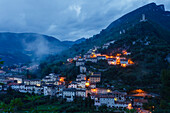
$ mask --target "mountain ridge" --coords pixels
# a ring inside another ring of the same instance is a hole
[[[122,32],[126,33],[126,31],[130,28],[134,26],[138,23],[140,23],[140,21],[142,18],[142,14],[145,14],[146,19],[150,22],[159,30],[155,31],[162,36],[159,38],[161,38],[169,42],[170,42],[170,38],[167,37],[170,37],[170,22],[169,24],[170,18],[170,13],[169,11],[165,11],[164,5],[156,5],[155,3],[152,3],[148,4],[128,13],[114,21],[107,27],[104,29],[98,34],[94,35],[88,39],[87,39],[83,42],[82,43],[73,45],[68,51],[62,52],[62,57],[57,58],[60,60],[66,59],[65,60],[69,57],[73,57],[80,54],[83,54],[91,48],[95,46],[101,46],[106,43],[110,41],[121,39],[121,35],[120,32]],[[121,19],[121,24],[120,22]]]
[[[60,41],[60,40],[54,37],[36,33],[20,33],[4,32],[0,32],[0,57],[5,61],[4,64],[8,64],[23,63],[34,61],[38,59],[44,58],[49,55],[59,54],[60,53],[65,50],[66,50],[73,45],[81,42],[81,40],[77,40],[80,42],[75,41],[69,42],[72,44],[65,43],[64,41]],[[83,39],[82,40],[83,42]]]

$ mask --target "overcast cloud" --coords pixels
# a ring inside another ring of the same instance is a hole
[[[170,0],[0,0],[0,32],[31,32],[44,34],[48,35],[53,36],[61,40],[75,40],[83,37],[88,38],[98,33],[103,29],[107,27],[109,24],[123,15],[139,7],[151,2],[155,2],[158,4],[164,4],[166,10],[170,10]]]

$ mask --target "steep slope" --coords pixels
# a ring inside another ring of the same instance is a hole
[[[100,32],[100,34],[98,34],[92,37],[91,40],[98,40],[98,44],[103,44],[100,42],[106,42],[110,40],[118,39],[120,35],[120,32],[122,32],[122,33],[129,29],[129,27],[133,26],[138,23],[142,19],[142,15],[144,14],[146,19],[151,22],[158,25],[159,26],[163,29],[170,31],[170,22],[169,24],[170,18],[170,13],[169,11],[165,11],[164,6],[165,5],[157,5],[154,3],[150,3],[131,12],[121,17],[115,21],[111,23],[108,27]],[[170,41],[170,39],[167,40]]]
[[[139,23],[142,18],[142,15],[145,14],[146,19],[154,26],[158,29],[157,30],[156,32],[160,34],[161,38],[167,41],[168,42],[170,42],[170,20],[170,13],[169,11],[165,11],[164,6],[165,5],[157,5],[154,3],[150,3],[131,12],[121,17],[115,21],[110,24],[107,28],[102,30],[99,34],[95,35],[94,36],[79,44],[76,44],[71,47],[68,51],[63,52],[63,57],[60,57],[56,59],[62,60],[65,59],[69,57],[72,57],[78,54],[82,54],[94,46],[101,46],[109,41],[116,40],[120,39],[122,33],[126,33],[127,30],[132,27]]]
[[[118,66],[109,67],[107,71],[102,73],[102,81],[109,84],[116,85],[120,84],[123,85],[127,85],[137,87],[150,88],[157,92],[160,87],[160,74],[162,69],[168,69],[168,63],[166,60],[167,55],[170,53],[170,31],[169,26],[167,21],[170,21],[170,16],[164,14],[169,14],[169,12],[164,11],[163,5],[159,6],[153,3],[151,3],[136,10],[122,17],[111,24],[104,30],[101,31],[100,34],[95,35],[82,43],[73,45],[70,49],[64,52],[59,56],[53,56],[46,60],[46,62],[41,64],[42,76],[44,73],[48,73],[54,70],[57,72],[63,72],[61,68],[64,64],[60,62],[60,66],[58,67],[56,66],[57,62],[61,60],[66,61],[66,58],[70,57],[74,57],[75,55],[82,54],[86,52],[91,48],[95,46],[101,46],[109,41],[115,40],[115,43],[111,45],[108,49],[100,50],[99,51],[105,54],[109,55],[116,51],[120,52],[124,49],[132,53],[130,57],[135,63],[134,65],[126,68],[122,68]],[[146,14],[147,21],[141,22],[142,14]],[[166,20],[167,25],[163,23]]]
[[[115,35],[113,34],[114,33],[112,32],[117,30],[117,33],[122,32],[123,32],[124,29],[126,31],[130,26],[134,26],[136,24],[142,19],[142,15],[144,14],[146,19],[147,20],[153,23],[158,25],[159,26],[163,29],[169,31],[170,31],[170,13],[169,11],[165,11],[164,6],[165,5],[156,5],[155,3],[152,3],[148,4],[133,11],[123,16],[112,23],[104,30],[100,33],[102,34],[106,34],[104,35],[108,37],[111,35]],[[166,39],[169,41],[170,41],[170,39]]]
[[[170,23],[165,23],[168,22],[169,22],[170,16],[169,18],[170,14],[170,12],[169,11],[165,11],[164,5],[156,5],[155,3],[151,3],[149,4],[148,4],[137,9],[123,16],[109,25],[107,28],[109,30],[110,30],[116,27],[120,27],[120,24],[124,26],[121,27],[123,27],[127,24],[133,23],[137,23],[141,18],[141,15],[144,14],[145,14],[147,20],[151,20],[154,21],[154,22],[159,24],[163,27],[170,30]]]
[[[156,84],[160,84],[160,74],[162,69],[164,69],[168,68],[168,62],[166,61],[166,57],[170,51],[170,46],[168,42],[161,38],[162,37],[158,30],[151,22],[147,21],[145,22],[141,22],[130,28],[125,32],[127,33],[122,34],[120,39],[119,39],[109,46],[108,49],[103,49],[99,51],[103,53],[103,54],[107,54],[109,55],[113,53],[114,52],[112,51],[120,53],[122,50],[126,50],[132,53],[129,57],[130,58],[135,62],[135,66],[127,68],[128,69],[120,69],[115,72],[118,74],[113,74],[113,70],[108,71],[112,74],[104,73],[104,79],[109,80],[116,80],[121,80],[124,84],[140,86],[147,86],[147,85],[156,87]]]
[[[60,53],[62,51],[67,49],[68,47],[62,43],[62,42],[57,39],[53,37],[32,33],[0,33],[0,56],[5,62],[5,64],[22,63],[24,63],[36,58],[37,59],[39,59],[47,55],[52,54]]]

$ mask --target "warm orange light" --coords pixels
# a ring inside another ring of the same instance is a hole
[[[18,84],[19,82],[19,84],[23,82],[21,81],[17,81]]]
[[[115,65],[117,63],[115,62],[111,62],[111,65]]]
[[[107,89],[107,92],[110,93],[112,91],[109,89]]]
[[[120,57],[116,57],[116,59],[120,59]]]
[[[126,50],[123,50],[122,53],[126,52]]]
[[[106,56],[106,60],[107,59],[111,56],[104,55]]]
[[[134,64],[134,62],[132,60],[128,59],[128,64]]]
[[[132,109],[132,105],[133,104],[129,103],[127,108],[130,109]]]
[[[89,57],[93,58],[98,57],[94,54],[93,54]]]
[[[127,51],[125,50],[124,50],[121,52],[125,55],[127,55]]]
[[[118,57],[116,57],[116,64],[119,65],[120,63],[120,58]]]
[[[115,96],[114,101],[117,101],[117,98]]]
[[[40,84],[36,84],[38,86],[42,86]]]
[[[110,56],[110,58],[114,58],[114,56]]]
[[[91,92],[96,93],[97,91],[97,89],[91,89]]]
[[[140,89],[134,90],[138,93],[144,93],[144,91]]]
[[[146,92],[141,89],[136,89],[138,90],[133,90],[132,93],[145,94]]]
[[[122,67],[126,67],[128,65],[126,64],[121,64]]]
[[[90,84],[88,83],[90,82],[87,82],[85,84],[87,88]]]
[[[61,77],[60,80],[60,82],[64,82],[64,77]]]
[[[116,56],[121,56],[121,54],[117,54]]]

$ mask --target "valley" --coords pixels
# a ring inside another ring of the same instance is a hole
[[[164,112],[169,112],[170,104],[169,87],[170,79],[170,63],[168,59],[170,52],[170,12],[165,10],[164,5],[157,5],[154,3],[150,3],[139,8],[131,12],[126,14],[113,22],[99,33],[89,38],[82,38],[75,41],[62,41],[50,36],[33,33],[0,33],[0,58],[1,63],[0,76],[0,111],[9,112],[91,112],[114,112],[119,113],[123,112],[136,113],[147,113],[151,112],[155,113]]]

